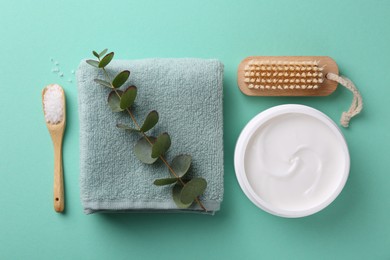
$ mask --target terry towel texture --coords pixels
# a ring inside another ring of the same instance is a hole
[[[155,128],[148,133],[155,136],[163,132],[168,132],[172,140],[172,145],[166,156],[169,162],[178,154],[190,154],[193,160],[189,175],[204,177],[209,182],[202,201],[211,214],[219,210],[223,195],[223,119],[222,108],[223,82],[223,64],[216,60],[192,59],[147,59],[130,61],[113,61],[106,67],[112,76],[123,70],[131,70],[130,78],[123,88],[133,84],[139,89],[133,110],[139,123],[142,123],[149,111],[156,109],[161,117]],[[132,124],[129,115],[125,113],[113,113],[107,103],[107,97],[110,90],[95,83],[94,78],[105,79],[99,69],[89,66],[84,60],[80,63],[77,73],[80,138],[80,177],[81,199],[86,214],[102,211],[179,211],[171,198],[171,186],[158,187],[152,184],[155,179],[169,177],[168,168],[159,161],[152,165],[143,164],[134,156],[133,147],[140,136],[117,128],[116,123]],[[199,212],[200,208],[196,206],[191,209],[182,211]]]

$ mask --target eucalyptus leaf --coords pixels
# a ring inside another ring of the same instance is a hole
[[[103,51],[99,53],[99,57],[101,57],[107,53],[108,49],[104,49]]]
[[[99,55],[96,51],[92,51],[93,55],[97,58],[99,59],[100,56]]]
[[[128,126],[124,124],[119,123],[116,125],[117,127],[118,128],[131,131],[132,132],[139,132],[139,130],[132,127]]]
[[[197,197],[203,194],[207,186],[207,183],[205,179],[201,178],[193,178],[193,179],[186,183],[181,191],[180,196],[180,201],[184,204],[192,203]]]
[[[140,138],[134,147],[134,151],[135,155],[138,159],[144,163],[148,164],[152,164],[159,158],[153,158],[151,157],[152,147],[150,143],[145,139],[145,137]],[[151,139],[153,141],[156,139],[152,137],[149,137],[149,139]]]
[[[114,52],[110,52],[110,53],[104,56],[101,60],[98,65],[99,68],[103,68],[107,66],[110,63],[114,56]]]
[[[181,184],[177,183],[172,189],[172,196],[174,201],[178,208],[184,209],[189,207],[190,205],[191,207],[192,202],[190,203],[185,204],[181,202],[180,197],[183,187]]]
[[[115,91],[111,91],[108,96],[108,103],[110,107],[113,112],[120,112],[124,110],[120,108],[120,98],[115,92]],[[122,95],[122,91],[118,90],[117,91],[120,94],[118,95]]]
[[[139,129],[143,132],[146,132],[153,128],[157,123],[159,119],[158,111],[154,110],[150,112],[149,113],[146,118],[141,128]]]
[[[177,182],[179,180],[176,178],[164,178],[162,179],[157,179],[154,181],[154,185],[159,186],[169,185]]]
[[[171,140],[169,135],[168,133],[164,133],[158,136],[156,141],[153,145],[151,154],[152,158],[157,158],[167,152],[171,144]]]
[[[121,109],[124,109],[128,108],[134,104],[135,99],[137,95],[137,89],[135,86],[131,86],[126,89],[121,97],[120,106]]]
[[[183,177],[188,171],[190,167],[191,163],[192,157],[189,155],[182,154],[175,157],[172,162],[171,167],[178,177]]]
[[[86,60],[86,62],[90,65],[94,67],[99,68],[99,62],[94,60]]]
[[[121,72],[113,79],[112,84],[114,88],[118,88],[124,84],[127,80],[129,78],[130,72],[131,71],[126,70]]]
[[[106,81],[99,79],[94,79],[94,83],[95,82],[105,87],[111,88],[112,90],[112,87],[110,83]]]

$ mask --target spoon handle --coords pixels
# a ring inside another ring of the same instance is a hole
[[[63,212],[64,208],[64,190],[63,173],[62,152],[62,142],[55,142],[54,145],[54,208],[56,212]]]

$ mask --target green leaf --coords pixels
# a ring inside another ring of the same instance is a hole
[[[162,179],[157,179],[154,181],[154,185],[159,186],[169,185],[177,182],[179,180],[176,178],[164,178]]]
[[[158,136],[156,141],[153,145],[151,154],[152,158],[158,158],[159,156],[164,154],[169,148],[171,144],[171,140],[169,135],[168,133],[164,133]]]
[[[182,154],[184,155],[179,155],[174,158],[172,162],[171,167],[178,177],[183,177],[188,171],[190,167],[192,158],[190,155],[188,155]]]
[[[131,86],[126,89],[121,97],[120,103],[120,107],[121,109],[125,109],[128,108],[134,104],[135,99],[137,95],[137,89],[135,86]]]
[[[94,83],[95,82],[105,87],[111,88],[112,90],[112,87],[110,83],[106,81],[99,79],[94,79]]]
[[[124,84],[127,80],[129,78],[130,72],[131,71],[126,70],[121,72],[113,79],[112,84],[114,88],[118,88]]]
[[[172,189],[172,196],[175,203],[178,207],[179,208],[184,209],[189,207],[190,205],[191,207],[192,202],[190,203],[185,204],[181,202],[180,198],[181,192],[183,188],[183,186],[181,184],[177,183]]]
[[[117,127],[118,128],[131,131],[132,132],[139,132],[139,130],[132,127],[128,126],[124,124],[119,123],[116,125]]]
[[[99,55],[96,51],[92,51],[93,55],[97,58],[99,59],[100,56]]]
[[[86,62],[90,65],[94,67],[99,68],[99,62],[94,60],[86,60]]]
[[[103,68],[107,66],[110,63],[114,56],[114,52],[110,52],[110,53],[104,56],[101,60],[98,65],[99,68]]]
[[[144,163],[148,164],[152,164],[159,158],[153,158],[151,157],[152,147],[148,141],[143,137],[142,138],[138,140],[138,141],[134,147],[134,151],[135,155],[138,159]],[[153,137],[149,137],[149,140],[150,138],[152,142],[156,139]]]
[[[113,112],[120,112],[124,110],[120,108],[120,99],[116,93],[114,92],[116,91],[111,91],[108,96],[108,103],[110,107]],[[122,91],[120,91],[118,90],[119,95],[122,95]]]
[[[157,111],[154,110],[150,112],[149,113],[146,118],[141,128],[139,129],[143,132],[146,132],[153,128],[157,123],[159,119],[159,115],[158,115]]]
[[[186,183],[185,185],[181,191],[180,196],[180,201],[184,204],[192,203],[197,197],[203,194],[207,186],[207,183],[205,179],[201,178],[195,178]]]
[[[99,53],[99,57],[101,57],[107,53],[108,49],[104,49],[103,51]]]

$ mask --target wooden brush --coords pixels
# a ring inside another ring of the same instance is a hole
[[[329,57],[323,56],[282,56],[278,57],[266,56],[252,56],[244,59],[240,64],[238,70],[238,84],[241,91],[245,94],[251,96],[325,96],[330,94],[335,91],[338,83],[327,79],[326,75],[330,72],[338,75],[338,67],[335,61]]]
[[[353,101],[349,110],[343,113],[340,122],[344,127],[348,127],[350,119],[361,112],[363,105],[361,96],[355,85],[349,79],[339,75],[338,67],[336,63],[332,58],[325,56],[251,56],[246,58],[239,64],[238,71],[238,86],[243,93],[250,96],[327,96],[334,92],[339,84],[343,85],[353,93]]]

